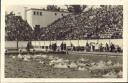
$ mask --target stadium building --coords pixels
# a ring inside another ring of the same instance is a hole
[[[42,9],[30,8],[32,9],[25,9],[24,16],[24,20],[28,20],[27,21],[32,28],[34,28],[36,26],[42,27],[46,27],[52,23],[60,18],[63,18],[61,17],[65,16],[69,14],[69,12],[64,11],[58,12],[60,11],[50,11]]]

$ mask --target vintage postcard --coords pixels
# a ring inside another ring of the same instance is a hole
[[[127,23],[128,25],[128,19],[125,19],[128,17],[126,0],[111,0],[111,2],[106,0],[98,1],[97,0],[93,1],[81,1],[83,0],[76,1],[70,0],[67,2],[62,0],[62,1],[57,0],[51,1],[44,1],[40,0],[34,1],[35,0],[29,1],[21,0],[12,0],[12,2],[5,0],[2,5],[2,10],[1,17],[2,15],[1,38],[1,83],[28,82],[127,82],[127,57],[128,47],[127,42],[128,28]]]

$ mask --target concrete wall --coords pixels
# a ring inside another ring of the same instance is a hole
[[[30,26],[32,27],[32,11],[27,11],[26,18],[27,21]]]
[[[99,42],[97,43],[102,43],[104,46],[107,42],[109,44],[110,43],[114,43],[112,44],[119,45],[122,49],[123,47],[123,39],[101,39],[97,40],[91,39],[93,40],[78,40],[80,41],[76,40],[64,40],[50,41],[32,41],[32,44],[35,46],[49,46],[50,42],[52,44],[53,43],[57,43],[57,46],[61,46],[59,45],[63,42],[67,44],[67,46],[70,46],[71,42],[74,46],[80,46],[78,45],[82,46],[85,46],[86,44],[86,42],[91,43],[91,42],[95,43]],[[5,48],[15,48],[16,46],[16,41],[6,41],[5,44]],[[20,41],[19,43],[19,47],[24,47],[22,48],[26,47],[28,42],[26,41]]]

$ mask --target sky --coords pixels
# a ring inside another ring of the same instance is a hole
[[[12,11],[17,15],[23,16],[24,12],[24,7],[27,7],[28,9],[31,8],[37,8],[42,9],[47,7],[47,5],[6,5],[5,9],[6,13],[10,13]],[[66,6],[62,5],[57,5],[61,8],[66,9]],[[91,5],[87,7],[93,7]],[[95,7],[99,7],[95,5],[96,6],[92,5]]]
[[[23,8],[26,7],[29,9],[30,8],[40,8],[38,9],[46,8],[48,6],[46,5],[7,5],[5,9],[7,13],[8,12],[12,12],[11,11],[17,12],[21,12],[25,9]],[[60,8],[66,9],[66,6],[62,5],[59,5]]]
[[[29,8],[27,9],[34,8],[42,9],[47,7],[47,5],[6,5],[5,9],[6,13],[9,13],[13,11],[16,15],[23,16],[24,14],[24,7],[25,7]],[[62,5],[61,5],[58,7],[65,9],[66,9],[66,6]]]

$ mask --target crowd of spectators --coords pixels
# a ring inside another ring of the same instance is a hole
[[[84,12],[79,14],[70,14],[61,18],[52,24],[47,28],[46,27],[46,31],[44,35],[49,39],[53,40],[54,39],[84,39],[91,38],[89,39],[106,38],[122,38],[123,26],[123,7],[121,6],[113,6],[109,8],[100,7],[102,8],[100,8],[92,9],[92,8],[87,11]]]

